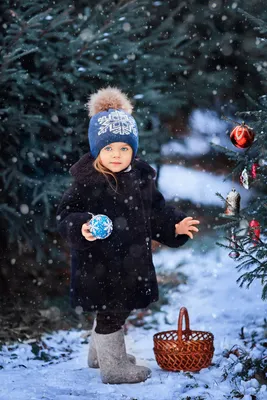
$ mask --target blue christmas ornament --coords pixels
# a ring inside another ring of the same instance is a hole
[[[92,234],[97,238],[100,239],[104,239],[111,235],[113,229],[113,225],[112,222],[108,216],[100,214],[96,215],[90,213],[88,213],[92,215],[92,219],[88,222],[89,229]]]

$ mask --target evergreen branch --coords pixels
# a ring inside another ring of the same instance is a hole
[[[20,217],[20,215],[16,210],[15,208],[11,207],[7,204],[6,203],[2,203],[1,205],[0,203],[0,213],[2,213],[5,219],[6,217],[6,212],[10,213],[11,214],[15,217]],[[10,221],[12,222],[11,219]]]
[[[33,187],[37,184],[43,185],[43,181],[39,179],[33,178],[21,173],[20,171],[17,171],[16,176],[17,180],[23,182],[24,186]]]
[[[28,26],[30,26],[31,27],[40,25],[40,22],[38,22],[48,16],[49,12],[50,14],[52,10],[53,12],[53,8],[48,8],[46,11],[39,13],[35,15],[27,21]],[[24,16],[25,18],[25,13]]]
[[[226,230],[234,227],[236,223],[234,222],[227,222],[229,223],[225,223],[220,225],[214,225],[213,228],[215,230],[221,229]],[[223,214],[219,214],[219,216],[223,217]]]
[[[181,11],[182,8],[187,7],[187,5],[185,1],[183,1],[172,11],[164,21],[160,23],[160,25],[156,28],[154,29],[153,33],[155,37],[163,32],[165,28],[169,28],[170,30],[170,25],[172,21],[174,16]],[[151,41],[151,39],[148,35],[147,37],[145,37],[141,40],[139,40],[139,47],[145,47],[146,44]],[[159,44],[162,42],[158,40],[153,39],[153,45],[155,44]]]
[[[74,8],[74,6],[71,6],[71,7],[64,11],[60,13],[57,17],[52,20],[51,21],[50,25],[46,29],[41,32],[40,37],[40,38],[44,36],[47,33],[61,25],[64,24],[68,23],[73,22],[73,18],[67,18],[69,15],[69,14]],[[66,17],[66,18],[65,20],[64,17]]]
[[[251,104],[257,108],[259,108],[260,105],[258,101],[250,96],[248,93],[244,93],[245,96]],[[237,112],[236,115],[241,115],[241,116],[246,114],[246,112],[242,111],[244,112]]]
[[[27,23],[21,19],[17,13],[13,10],[10,10],[10,14],[15,18],[21,23],[21,30],[18,32],[13,41],[10,42],[8,46],[7,44],[7,49],[8,49],[16,43],[26,30],[27,28]]]
[[[222,114],[221,119],[223,119],[227,121],[232,123],[233,124],[239,125],[240,123],[231,119],[230,118],[223,115]],[[244,121],[243,120],[242,124],[246,123]]]
[[[19,48],[20,49],[16,49],[16,52],[20,51],[21,49],[22,53],[15,55],[12,56],[12,54],[10,55],[3,56],[3,58],[5,61],[3,64],[1,69],[3,69],[3,67],[4,63],[6,67],[7,64],[9,64],[20,58],[24,57],[29,54],[39,51],[39,48],[37,47],[27,50],[23,51],[23,49]]]
[[[16,18],[19,23],[21,23],[21,25],[25,25],[23,24],[25,23],[19,15],[12,9],[9,10],[9,11],[13,18]]]
[[[232,160],[236,160],[237,154],[237,153],[232,150],[226,148],[226,147],[210,142],[211,146],[215,149],[216,149],[220,152],[225,154],[226,156]]]
[[[102,33],[112,26],[114,23],[115,25],[115,18],[107,22],[98,30],[98,34],[94,36],[94,37],[91,41],[86,43],[80,50],[77,55],[77,59],[78,61],[86,50],[89,50],[90,46],[99,39],[102,35]],[[126,7],[128,7],[133,4],[134,5],[136,4],[135,0],[133,0],[126,3],[126,4],[121,7],[120,6],[120,1],[115,7],[112,11],[113,16],[117,10],[122,10]],[[105,0],[104,1],[103,3],[105,3]]]
[[[168,16],[155,30],[154,33],[155,36],[162,32],[165,28],[169,28],[174,16],[176,16],[182,9],[183,8],[187,7],[187,5],[186,1],[182,1]],[[145,39],[149,39],[149,40],[151,39],[147,38]]]
[[[266,276],[266,271],[262,272],[264,273],[258,273],[260,272],[255,273],[247,272],[241,275],[237,280],[237,282],[240,286],[242,288],[245,283],[248,289],[255,279],[261,279],[263,285],[265,281],[264,279]],[[262,294],[262,299],[264,300],[266,299],[266,295],[264,291]],[[247,282],[249,283],[246,283]]]
[[[17,174],[17,168],[13,167],[9,167],[4,170],[0,174],[3,178],[4,188],[4,190],[7,190],[11,184],[13,179],[15,181]]]
[[[246,260],[236,266],[237,270],[239,271],[243,268],[248,268],[252,265],[259,265],[253,271],[247,272],[242,275],[237,279],[237,283],[239,283],[241,288],[247,281],[247,289],[253,281],[253,280],[261,278],[263,284],[266,277],[266,271],[267,267],[266,262],[262,262],[252,255],[253,251],[248,252],[244,247],[236,243],[236,249],[238,252],[242,251],[246,253],[240,258]],[[215,243],[220,247],[232,250],[230,243],[228,246],[218,242]],[[265,300],[267,291],[267,284],[262,293],[262,299]],[[231,243],[234,243],[234,241],[228,238]],[[261,269],[264,272],[260,273]],[[245,241],[247,243],[249,239]],[[239,258],[237,261],[241,260]],[[254,251],[255,253],[255,248]]]
[[[257,118],[263,117],[262,116],[262,110],[258,110],[260,111],[247,111],[239,112],[240,115],[246,115],[252,117],[250,116]],[[255,122],[254,123],[255,125]]]
[[[215,195],[220,198],[224,203],[226,200],[221,194],[222,193],[216,192]]]
[[[218,242],[214,243],[220,247],[230,250],[232,250],[232,247],[230,245],[226,245]]]
[[[253,28],[258,31],[263,34],[267,33],[266,22],[261,19],[250,14],[245,11],[241,8],[238,7],[237,11],[244,15],[245,16],[253,23],[258,26]]]
[[[43,2],[38,3],[40,4],[32,4],[26,9],[23,12],[24,19],[33,17],[31,16],[33,15],[41,15],[43,12],[44,5],[42,4]],[[52,10],[52,8],[49,9]]]
[[[258,260],[248,260],[246,264],[243,264],[245,265],[241,267],[239,264],[237,267],[235,267],[239,270],[237,271],[241,271],[241,269],[242,269],[246,266],[248,270],[249,267],[258,263]],[[249,274],[253,275],[253,274],[255,275],[258,271],[264,267],[264,264],[263,263],[259,263],[261,264],[254,269],[255,270],[249,271]]]

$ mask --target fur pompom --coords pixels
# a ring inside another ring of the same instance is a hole
[[[88,109],[89,117],[91,117],[100,112],[106,111],[110,108],[117,109],[121,109],[130,114],[132,113],[133,107],[126,94],[122,93],[120,89],[113,87],[108,86],[107,88],[100,89],[95,93],[90,96],[87,105]]]

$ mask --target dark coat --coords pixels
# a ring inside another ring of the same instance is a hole
[[[94,160],[89,152],[70,168],[70,173],[75,179],[71,186],[64,194],[58,208],[57,215],[58,229],[62,237],[66,239],[70,246],[72,271],[71,276],[71,303],[73,307],[80,306],[86,311],[103,310],[132,310],[136,308],[144,308],[150,303],[158,300],[158,289],[155,270],[152,260],[151,238],[170,247],[179,247],[188,241],[188,235],[179,235],[175,237],[175,224],[187,216],[166,204],[162,194],[155,188],[155,170],[145,162],[139,159],[133,161],[131,171],[116,173],[119,194],[115,193],[103,175],[95,170],[92,164]],[[113,222],[113,231],[109,237],[103,240],[87,241],[81,234],[82,224],[91,219],[88,212],[95,214],[106,214]]]

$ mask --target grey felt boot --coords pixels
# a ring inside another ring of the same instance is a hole
[[[96,319],[94,319],[92,330],[89,347],[88,356],[88,367],[91,368],[99,368],[99,364],[98,361],[96,348],[95,341],[95,333],[96,323]],[[136,360],[134,356],[130,354],[127,354],[128,359],[132,364],[136,364]]]
[[[132,383],[136,383],[144,381],[151,376],[151,371],[149,368],[142,366],[137,366],[128,361],[126,352],[123,329],[110,334],[99,334],[95,332],[95,340],[100,368],[102,382],[111,384]]]

